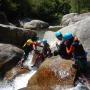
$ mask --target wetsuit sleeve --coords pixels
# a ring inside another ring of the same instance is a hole
[[[68,54],[72,54],[73,50],[74,52],[75,47],[72,45],[71,44],[70,48],[66,47],[66,51]]]
[[[34,50],[37,49],[37,43],[35,42],[33,42],[33,48]]]

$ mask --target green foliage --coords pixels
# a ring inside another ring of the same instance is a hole
[[[84,8],[79,12],[82,13],[88,13],[90,10],[90,9],[86,8]]]
[[[72,8],[71,7],[71,12],[74,12],[81,13],[85,11],[85,12],[90,11],[90,0],[70,0],[70,4]]]
[[[9,20],[15,20],[12,18],[17,17],[15,18],[19,17],[17,18],[29,17],[43,20],[51,23],[51,22],[59,20],[60,17],[64,14],[65,14],[69,13],[70,7],[69,3],[65,1],[68,1],[66,0],[1,0],[1,5],[2,9],[6,14],[7,15]]]
[[[40,19],[51,23],[52,22],[54,21],[55,22],[61,21],[60,20],[63,15],[70,13],[68,12],[79,12],[77,13],[89,12],[90,10],[90,0],[0,0],[0,10],[5,12],[9,20],[13,22],[14,21],[15,21],[21,18],[28,17],[38,19]]]
[[[64,14],[65,14],[69,13],[70,9],[70,5],[66,2],[64,2],[61,0],[28,0],[29,4],[31,7],[31,15],[34,19],[35,17],[43,20],[46,21],[50,22],[50,23],[56,20],[56,21],[60,19],[58,18],[63,15]]]

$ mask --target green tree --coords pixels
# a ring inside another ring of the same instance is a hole
[[[70,0],[71,10],[71,12],[75,12],[80,13],[84,10],[86,10],[90,11],[90,7],[89,3],[90,5],[90,0]]]
[[[65,14],[69,13],[70,9],[70,4],[69,6],[68,0],[1,0],[1,5],[0,10],[2,7],[2,9],[6,14],[9,20],[11,21],[15,21],[19,19],[20,18],[26,17],[30,17],[44,20],[45,21],[51,22],[57,20],[64,14]]]

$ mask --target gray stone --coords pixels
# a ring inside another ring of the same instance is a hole
[[[21,61],[21,59],[23,56],[24,55],[24,51],[23,50],[16,47],[12,45],[8,44],[4,44],[0,43],[0,76],[4,74],[6,74],[4,73],[13,67],[17,64],[20,59]]]
[[[24,24],[24,28],[33,29],[44,29],[49,27],[49,24],[43,21],[39,20],[33,20]]]
[[[8,43],[13,44],[18,46],[22,46],[25,42],[27,39],[31,38],[32,39],[36,39],[37,34],[35,32],[28,29],[26,29],[15,27],[13,26],[0,24],[0,42],[3,43]]]
[[[60,31],[61,31],[63,35],[67,32],[72,32],[74,36],[75,34],[79,39],[82,44],[83,44],[84,48],[88,54],[87,53],[88,57],[88,60],[90,60],[90,17],[87,17],[87,18],[77,22],[76,23],[65,27],[59,30]],[[44,38],[48,39],[48,42],[51,44],[49,45],[55,46],[55,43],[58,42],[58,41],[55,36],[54,33],[54,32],[49,31],[45,33]]]
[[[71,32],[78,37],[81,42],[83,45],[85,49],[88,53],[88,57],[90,58],[90,17],[87,18],[83,20],[79,21],[76,23],[72,25],[70,25],[64,28],[60,29],[60,30],[63,34],[67,32]]]
[[[90,13],[76,14],[78,13],[69,13],[71,14],[64,15],[62,19],[61,24],[63,26],[67,26],[75,23],[84,19],[85,19],[90,16]]]

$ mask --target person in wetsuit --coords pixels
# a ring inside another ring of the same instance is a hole
[[[57,48],[58,50],[58,54],[63,58],[67,59],[71,58],[71,55],[68,55],[66,51],[66,45],[64,43],[63,36],[61,32],[60,31],[56,31],[58,32],[55,32],[55,35],[58,40],[62,42],[59,44],[56,43]]]
[[[76,36],[73,36],[72,33],[68,32],[64,34],[63,39],[64,37],[64,42],[66,46],[66,53],[67,51],[68,55],[72,55],[72,57],[74,61],[75,62],[73,66],[77,69],[77,72],[76,77],[74,81],[76,81],[77,78],[78,80],[78,76],[79,76],[83,73],[85,76],[87,69],[87,57],[84,49],[82,45]]]

